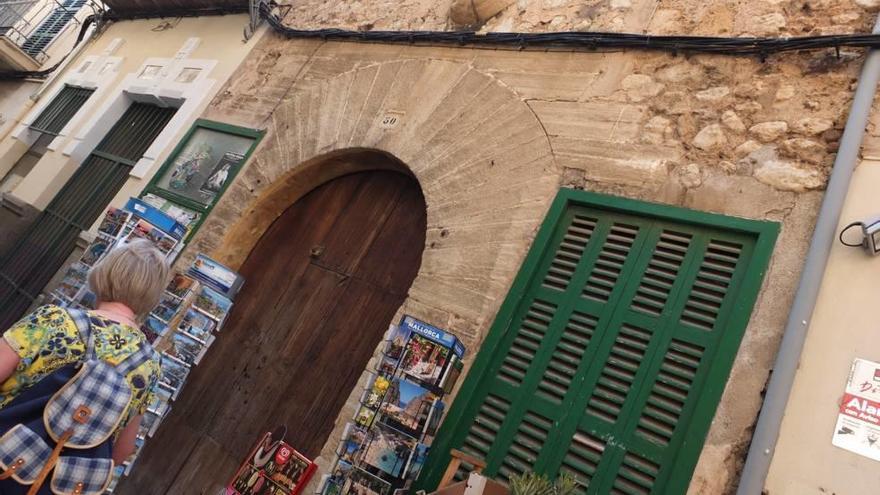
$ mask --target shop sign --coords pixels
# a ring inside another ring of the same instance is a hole
[[[465,350],[463,344],[454,336],[436,327],[418,320],[410,316],[405,316],[401,324],[402,327],[442,345],[453,349],[453,352],[459,356],[459,358],[463,357]]]
[[[846,389],[841,402],[839,414],[832,441],[833,445],[880,462],[880,364],[862,359],[855,359],[847,383]]]

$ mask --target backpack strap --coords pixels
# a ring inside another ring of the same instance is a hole
[[[130,355],[115,366],[116,370],[124,376],[133,371],[145,363],[154,358],[155,351],[149,343],[143,342],[138,350]]]
[[[96,354],[94,342],[94,333],[91,328],[90,317],[86,311],[77,309],[66,309],[77,327],[81,340],[85,346],[85,360],[88,361],[96,358]]]

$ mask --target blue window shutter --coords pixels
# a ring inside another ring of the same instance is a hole
[[[32,57],[36,59],[73,18],[80,8],[85,4],[86,0],[62,0],[61,5],[55,9],[34,31],[28,38],[22,46],[22,49]]]

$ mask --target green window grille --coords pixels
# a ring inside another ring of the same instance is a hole
[[[133,103],[91,154],[76,171],[30,228],[0,262],[0,327],[7,328],[27,310],[45,286],[74,250],[79,233],[89,228],[125,183],[131,170],[176,112],[176,108],[164,108],[142,103]]]
[[[34,130],[47,134],[57,136],[77,112],[93,94],[95,90],[66,85],[58,94],[47,106],[34,121],[29,127]]]
[[[529,470],[554,477],[564,470],[579,479],[581,494],[685,494],[761,284],[778,231],[777,224],[725,217],[577,191],[563,190],[552,208],[434,444],[418,486],[435,487],[449,462],[449,450],[456,448],[486,460],[485,474],[503,481]],[[462,480],[470,466],[464,465],[456,477]]]

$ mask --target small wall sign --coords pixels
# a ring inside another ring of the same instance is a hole
[[[866,360],[856,358],[850,372],[833,436],[832,444],[841,448],[874,460],[880,461],[880,364]]]
[[[398,126],[403,118],[404,114],[403,112],[390,111],[385,113],[382,117],[380,123],[380,127],[384,129],[392,129]]]

